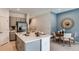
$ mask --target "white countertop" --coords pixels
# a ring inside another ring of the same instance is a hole
[[[48,34],[46,35],[41,35],[38,37],[37,37],[32,33],[31,32],[30,36],[25,36],[24,34],[26,33],[16,33],[16,35],[26,43],[34,41],[39,40],[43,38],[51,37],[52,36]]]

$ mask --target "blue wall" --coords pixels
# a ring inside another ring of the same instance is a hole
[[[77,9],[70,11],[61,13],[56,15],[57,17],[57,21],[56,19],[57,23],[57,30],[61,30],[61,25],[60,27],[61,21],[65,18],[71,18],[74,22],[74,26],[70,29],[66,30],[66,32],[77,33],[79,33],[79,9]],[[79,38],[75,39],[78,41],[79,41]]]
[[[51,25],[51,32],[56,32],[57,30],[56,26],[57,27],[56,15],[55,13],[50,13],[52,14]]]

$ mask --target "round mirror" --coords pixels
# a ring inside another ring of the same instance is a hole
[[[61,27],[67,29],[69,29],[73,27],[74,23],[74,21],[70,18],[65,18],[61,23]]]

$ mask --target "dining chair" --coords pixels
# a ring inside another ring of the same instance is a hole
[[[63,42],[63,46],[65,43],[66,42],[70,43],[69,44],[70,47],[72,42],[75,43],[74,37],[72,37],[72,33],[64,33],[64,37],[62,38]]]

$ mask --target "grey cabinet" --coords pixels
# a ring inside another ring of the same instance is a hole
[[[10,27],[15,26],[16,28],[16,23],[17,21],[26,22],[25,19],[26,18],[15,17],[11,17],[10,15],[9,19],[9,23]]]
[[[15,17],[10,17],[10,23],[11,21],[10,26],[16,26],[16,22],[17,18]]]
[[[15,39],[15,32],[10,32],[10,41],[14,41]]]
[[[16,47],[18,51],[24,51],[25,47],[24,48],[24,43],[18,36],[16,42]]]

